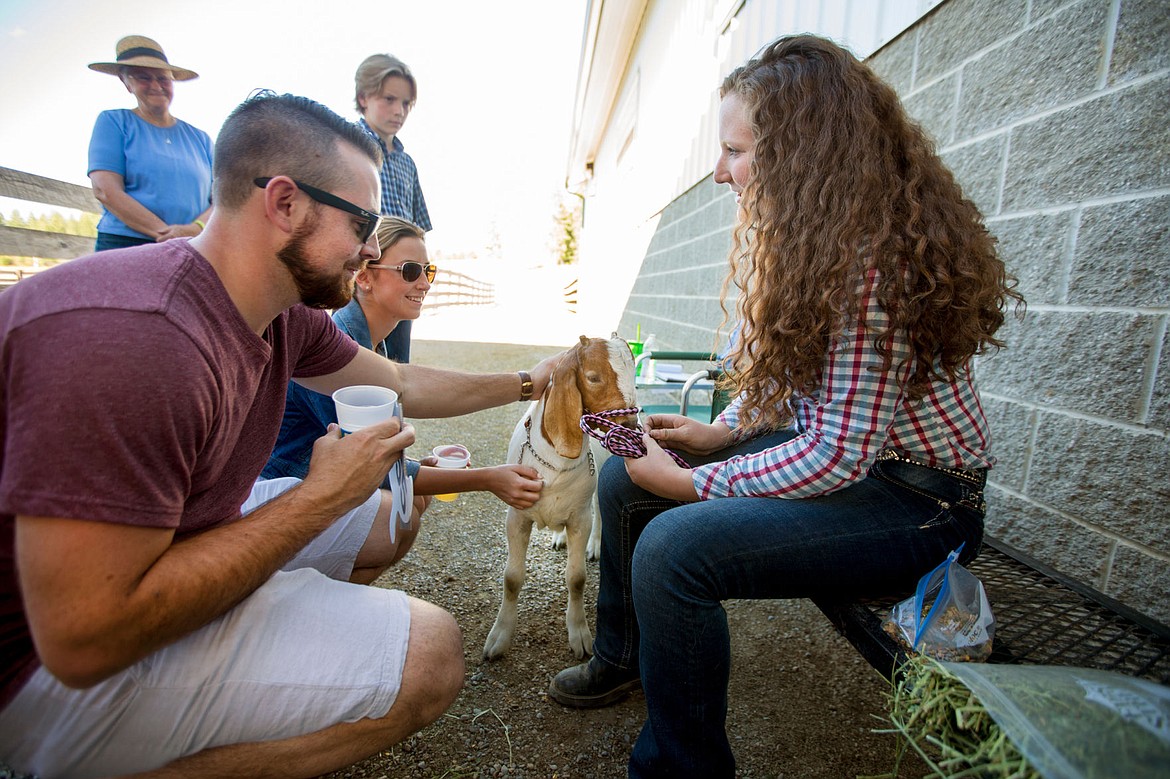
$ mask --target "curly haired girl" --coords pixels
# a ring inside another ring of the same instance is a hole
[[[609,460],[601,475],[602,555],[594,658],[553,678],[549,696],[565,705],[584,708],[609,705],[641,685],[649,714],[630,758],[631,777],[731,777],[736,766],[725,732],[730,646],[722,600],[734,598],[851,598],[912,591],[918,578],[960,545],[964,561],[976,556],[982,539],[986,472],[994,465],[990,434],[974,381],[972,357],[1004,343],[995,336],[1010,305],[1023,306],[975,206],[966,198],[923,131],[907,117],[895,92],[849,52],[825,39],[806,35],[780,38],[726,78],[720,91],[720,150],[713,181],[729,185],[741,206],[723,296],[725,314],[740,325],[729,356],[736,399],[709,425],[678,415],[649,416],[646,457]],[[691,468],[680,467],[662,447],[684,452]]]

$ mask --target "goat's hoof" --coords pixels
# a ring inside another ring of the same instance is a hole
[[[571,650],[576,658],[580,660],[589,658],[593,655],[591,649],[593,642],[593,637],[588,631],[584,635],[570,638],[569,642]]]
[[[502,635],[494,628],[489,634],[484,646],[482,656],[485,661],[492,661],[500,658],[509,650],[511,642],[511,635]]]

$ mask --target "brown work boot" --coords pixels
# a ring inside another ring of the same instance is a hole
[[[608,665],[594,656],[590,661],[561,671],[551,681],[548,692],[549,697],[564,706],[578,709],[601,708],[615,704],[629,693],[641,687],[640,678],[636,672],[621,669]]]

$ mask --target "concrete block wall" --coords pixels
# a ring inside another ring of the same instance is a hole
[[[977,360],[977,371],[999,458],[989,488],[988,531],[1155,619],[1170,623],[1170,126],[1170,5],[1164,0],[948,0],[869,59],[877,71],[897,89],[910,113],[929,131],[969,197],[978,204],[1028,302],[1027,316],[1004,326],[1009,349]],[[710,349],[721,317],[718,301],[735,213],[734,199],[708,177],[665,208],[622,319],[621,332],[655,332],[665,349]]]
[[[731,227],[734,223],[737,205],[726,185],[716,185],[709,175],[670,204],[662,213],[623,313],[617,332],[631,336],[639,330],[644,338],[653,333],[664,350],[715,351],[717,346],[714,334],[723,318],[719,303],[720,292],[732,243]]]

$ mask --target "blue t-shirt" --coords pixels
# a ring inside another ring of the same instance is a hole
[[[303,479],[307,475],[314,442],[325,434],[328,424],[338,422],[332,397],[308,389],[289,381],[286,396],[286,404],[280,430],[274,450],[261,474],[262,478],[294,477]],[[361,346],[373,350],[381,356],[403,363],[408,361],[404,355],[395,351],[389,339],[374,346],[365,316],[356,297],[333,314],[333,321],[341,331],[348,335]]]
[[[88,173],[98,170],[110,171],[123,176],[125,192],[168,224],[189,224],[210,206],[213,146],[208,134],[180,120],[172,127],[164,128],[150,124],[128,109],[103,111],[96,120],[89,148]],[[132,229],[108,210],[104,209],[97,231],[109,234],[141,238],[151,238]]]

